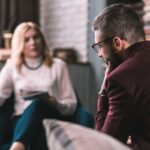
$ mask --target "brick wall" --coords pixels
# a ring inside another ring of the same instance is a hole
[[[41,27],[43,31],[49,46],[53,49],[56,48],[75,48],[78,54],[78,60],[81,62],[87,62],[88,56],[87,44],[88,28],[88,0],[40,0],[39,7],[40,5],[40,21]]]

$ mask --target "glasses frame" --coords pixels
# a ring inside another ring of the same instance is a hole
[[[98,50],[94,47],[98,46],[100,50],[101,46],[99,44],[111,39],[113,39],[115,36],[112,37],[110,37],[103,40],[97,43],[94,43],[91,47],[93,48],[96,53],[98,53]]]

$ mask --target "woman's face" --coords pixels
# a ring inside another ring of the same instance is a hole
[[[40,35],[34,28],[30,28],[25,34],[24,41],[24,46],[23,53],[25,57],[32,58],[37,58],[41,56],[42,54],[42,40]]]

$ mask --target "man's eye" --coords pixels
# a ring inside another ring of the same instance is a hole
[[[96,45],[100,48],[103,46],[100,44]]]

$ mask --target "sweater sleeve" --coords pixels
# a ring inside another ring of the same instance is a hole
[[[74,90],[73,89],[71,81],[69,75],[68,69],[66,63],[61,60],[60,61],[58,67],[59,65],[59,67],[57,75],[58,92],[59,97],[58,102],[58,110],[64,115],[66,115],[73,114],[76,109],[77,103],[77,102]]]
[[[9,98],[12,93],[13,89],[12,75],[12,71],[11,62],[9,61],[8,60],[2,69],[0,73],[0,106],[3,105],[4,101],[8,98]]]

